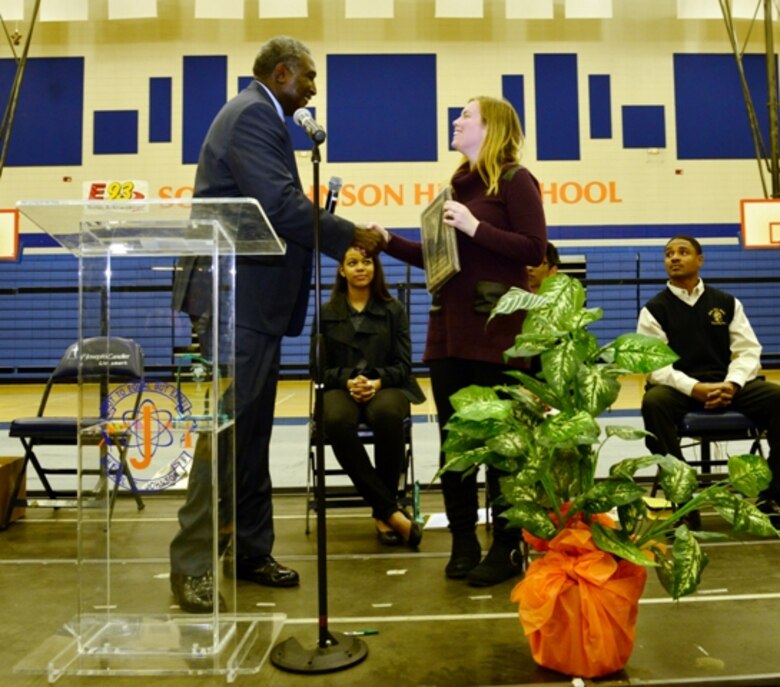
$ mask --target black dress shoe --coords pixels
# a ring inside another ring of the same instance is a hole
[[[397,546],[402,543],[402,539],[400,535],[393,530],[380,530],[377,526],[376,531],[378,540],[382,545],[389,546]]]
[[[523,574],[525,558],[519,548],[500,543],[494,542],[483,560],[466,574],[466,580],[469,585],[477,587],[485,587],[494,585]]]
[[[479,564],[481,556],[481,546],[474,532],[470,532],[467,534],[453,534],[452,550],[450,559],[445,568],[445,575],[451,579],[462,579],[466,577],[467,573]]]
[[[300,580],[297,572],[281,565],[270,555],[259,561],[236,561],[236,575],[238,579],[250,581],[260,585],[281,588],[297,586]]]
[[[170,573],[171,589],[177,603],[182,611],[193,613],[212,613],[214,609],[213,600],[214,588],[212,571],[208,571],[200,576],[192,576],[176,573]],[[225,608],[224,599],[219,595],[219,609],[224,612]]]

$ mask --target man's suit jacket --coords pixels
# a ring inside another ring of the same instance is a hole
[[[236,324],[273,336],[299,335],[305,321],[312,270],[314,207],[303,192],[289,133],[266,91],[258,82],[254,81],[223,107],[211,125],[200,152],[196,175],[194,196],[200,198],[248,197],[257,199],[265,211],[274,230],[286,242],[286,253],[282,258],[237,257],[236,292]],[[178,265],[173,288],[173,307],[196,316],[209,313],[211,287],[208,258],[183,258]],[[354,231],[353,223],[321,210],[321,251],[340,260],[352,242]]]

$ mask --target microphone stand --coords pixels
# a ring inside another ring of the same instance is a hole
[[[366,644],[357,637],[330,632],[328,627],[327,590],[327,552],[325,490],[325,455],[322,425],[324,386],[324,341],[321,331],[321,265],[320,238],[321,234],[319,168],[321,159],[319,143],[315,141],[312,147],[314,220],[313,224],[314,270],[314,313],[312,353],[315,390],[314,417],[309,419],[315,428],[315,452],[317,520],[317,569],[318,575],[319,627],[318,642],[314,649],[305,649],[296,638],[292,637],[278,644],[270,655],[271,662],[280,669],[298,673],[315,674],[338,671],[358,664],[366,658],[368,651]]]

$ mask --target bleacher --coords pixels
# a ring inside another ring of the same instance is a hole
[[[0,270],[0,379],[7,382],[38,380],[48,375],[65,349],[77,336],[78,300],[78,265],[76,259],[67,254],[29,254],[16,263],[5,263]],[[603,344],[623,333],[635,329],[637,313],[643,304],[664,286],[666,279],[660,246],[568,248],[558,242],[564,271],[582,280],[588,291],[588,307],[602,307],[605,317],[590,328]],[[136,338],[144,348],[150,374],[165,379],[176,369],[170,351],[189,343],[190,331],[188,319],[180,314],[172,315],[169,307],[172,259],[139,262],[131,257],[112,261],[112,334]],[[766,250],[745,251],[736,246],[705,246],[704,279],[711,285],[727,290],[740,299],[764,348],[762,362],[766,368],[780,367],[780,320],[775,315],[775,301],[780,282],[780,251]],[[403,301],[408,287],[413,361],[416,371],[424,370],[422,359],[430,302],[422,272],[384,255],[383,264],[392,292]],[[300,336],[284,339],[282,351],[282,374],[291,377],[307,376],[310,332],[309,324]],[[335,274],[335,261],[323,257],[323,295],[326,299]],[[311,298],[309,323],[314,310]]]

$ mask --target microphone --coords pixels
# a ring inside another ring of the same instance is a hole
[[[338,199],[340,190],[343,184],[342,177],[334,176],[329,179],[328,188],[329,188],[325,204],[325,210],[334,215]]]
[[[324,142],[326,138],[326,132],[314,119],[308,109],[303,107],[296,110],[293,115],[294,122],[305,130],[307,134],[315,143],[320,144]]]

